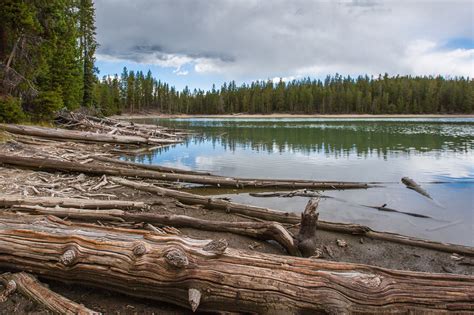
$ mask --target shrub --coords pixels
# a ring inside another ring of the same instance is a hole
[[[26,116],[22,108],[20,99],[10,96],[5,96],[7,97],[0,96],[0,122],[7,123],[18,123],[25,120]]]
[[[34,99],[31,110],[33,120],[38,121],[49,121],[55,119],[55,113],[59,111],[63,106],[63,102],[62,98],[60,94],[54,91],[48,91],[44,92],[40,92],[38,96]]]

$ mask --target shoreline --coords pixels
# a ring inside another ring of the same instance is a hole
[[[378,115],[364,114],[289,114],[285,113],[265,114],[228,114],[206,115],[171,114],[153,113],[147,113],[143,114],[125,114],[109,116],[113,119],[130,119],[163,118],[167,119],[178,118],[182,119],[203,118],[217,119],[226,118],[233,118],[237,119],[242,118],[256,118],[258,119],[273,118],[345,118],[349,119],[354,118],[371,118],[375,119],[382,118],[474,118],[474,114],[382,114]]]

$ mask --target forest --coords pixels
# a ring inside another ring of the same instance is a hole
[[[253,113],[263,114],[278,113],[331,114],[420,114],[443,113],[471,113],[474,108],[474,80],[467,78],[459,77],[447,79],[441,76],[434,77],[428,76],[419,77],[403,76],[390,77],[386,74],[378,77],[361,76],[354,78],[339,75],[327,76],[324,81],[306,78],[289,82],[257,81],[239,86],[233,81],[224,84],[217,90],[214,85],[210,91],[196,90],[192,91],[187,87],[180,91],[169,85],[153,78],[151,71],[144,75],[142,71],[135,72],[124,69],[121,76],[105,76],[97,83],[95,92],[97,103],[105,113],[110,114],[125,112],[137,112],[148,110],[171,114],[208,114]]]
[[[5,0],[0,3],[0,103],[0,122],[39,121],[52,120],[56,111],[63,109],[74,110],[82,107],[100,115],[106,115],[150,111],[171,114],[210,114],[253,113],[260,114],[283,113],[326,114],[431,114],[472,113],[474,106],[474,82],[471,78],[457,77],[452,78],[425,76],[420,77],[380,75],[376,77],[360,76],[355,78],[341,75],[327,76],[324,80],[304,78],[290,82],[267,80],[238,85],[233,81],[207,91],[185,87],[182,91],[154,77],[150,70],[146,73],[126,69],[119,75],[105,75],[99,80],[98,70],[94,65],[96,48],[94,4],[92,0],[61,0],[47,1],[27,0],[21,1]]]
[[[54,113],[63,108],[72,110],[82,107],[94,107],[93,93],[97,80],[96,75],[97,71],[94,66],[94,57],[96,46],[94,8],[92,0],[50,0],[46,1],[30,0],[1,0],[0,5],[0,83],[0,121],[17,122],[26,120],[39,121],[46,121],[54,118]]]

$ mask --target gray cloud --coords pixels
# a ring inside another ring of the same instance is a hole
[[[348,0],[332,1],[274,0],[270,1],[246,0],[96,0],[97,26],[98,40],[101,45],[98,52],[98,59],[121,59],[173,67],[179,70],[185,64],[191,64],[197,72],[219,73],[229,78],[244,78],[248,79],[333,74],[337,72],[344,74],[375,74],[387,72],[391,74],[432,74],[473,75],[472,65],[474,50],[440,50],[447,40],[456,37],[473,38],[473,1],[402,1]]]

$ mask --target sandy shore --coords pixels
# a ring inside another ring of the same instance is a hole
[[[265,115],[263,114],[235,114],[213,115],[196,115],[174,114],[150,113],[145,113],[141,114],[126,114],[111,116],[114,119],[132,119],[155,118],[237,118],[235,119],[242,118],[474,118],[474,114],[402,114],[390,115],[386,114],[380,115],[360,114],[352,114],[328,115],[316,114],[312,115],[304,114],[296,114],[278,113]]]

